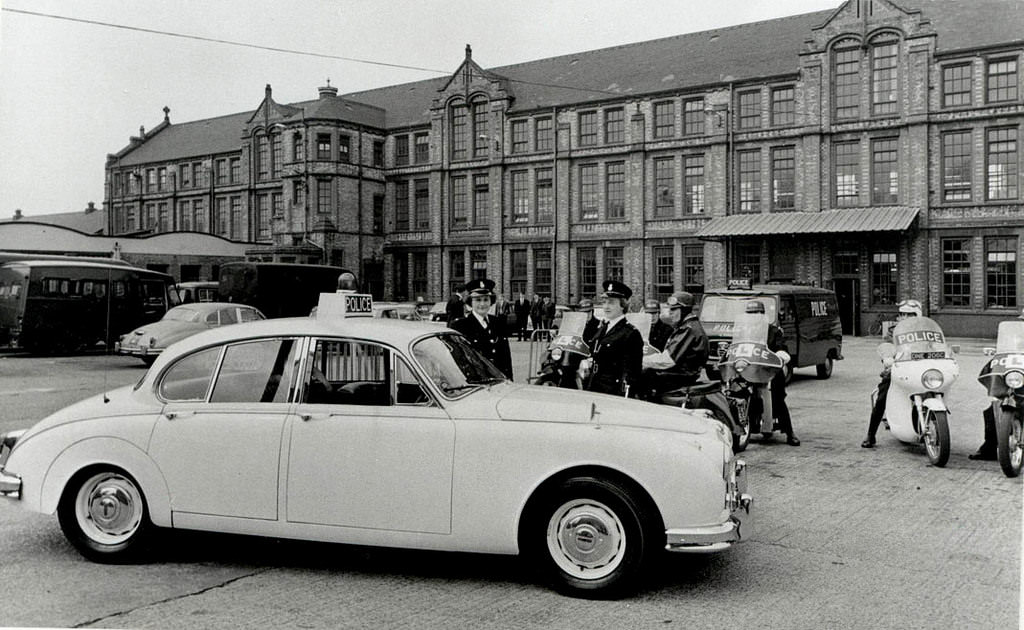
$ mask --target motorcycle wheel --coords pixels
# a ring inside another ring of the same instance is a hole
[[[997,458],[1004,473],[1007,477],[1016,477],[1020,474],[1024,457],[1024,448],[1021,443],[1022,431],[1021,421],[1015,414],[1013,409],[1005,409],[999,408],[993,410],[996,421],[997,449]],[[999,405],[995,402],[994,407]]]
[[[734,454],[744,451],[747,447],[749,443],[751,433],[750,422],[748,416],[748,402],[746,399],[730,401],[730,406],[734,412],[734,417],[742,428],[744,432],[739,436],[734,435],[733,450]]]
[[[925,419],[923,435],[924,443],[928,458],[932,465],[942,468],[947,463],[950,452],[950,439],[947,414],[945,411],[937,411],[928,409],[925,413]]]

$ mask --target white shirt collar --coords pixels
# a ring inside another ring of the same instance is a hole
[[[476,311],[472,311],[472,314],[477,318],[480,323],[482,327],[486,328],[488,327],[488,323],[486,317],[486,316],[481,317]]]

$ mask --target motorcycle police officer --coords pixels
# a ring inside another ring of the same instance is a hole
[[[998,440],[997,436],[994,411],[990,404],[983,411],[983,417],[984,435],[983,442],[976,452],[968,455],[969,460],[982,461],[993,461],[997,459],[997,444]],[[991,371],[991,363],[987,360],[983,365],[978,377],[986,375]],[[1024,320],[1024,310],[1017,318]]]
[[[786,395],[786,386],[785,369],[784,367],[771,379],[771,401],[773,413],[778,420],[779,429],[787,435],[787,444],[798,447],[801,443],[794,430],[788,406],[785,401]],[[767,343],[768,349],[778,354],[783,361],[783,366],[790,361],[791,357],[788,351],[784,331],[774,323],[769,323]],[[764,303],[758,300],[752,300],[746,306],[746,313],[759,313],[763,316],[765,312]],[[762,433],[762,440],[771,439],[771,431]],[[770,423],[766,426],[771,427],[771,419],[765,419]],[[753,414],[758,411],[749,411]]]
[[[513,379],[511,355],[506,329],[500,318],[487,314],[495,299],[494,289],[495,283],[487,278],[474,280],[466,284],[464,290],[468,292],[467,298],[472,310],[463,318],[449,324],[451,328],[463,334],[474,348],[494,363],[509,380]]]
[[[882,371],[880,375],[881,379],[877,387],[877,396],[870,416],[867,437],[860,445],[864,448],[874,448],[876,441],[876,434],[885,413],[887,395],[891,382],[891,373],[892,359],[884,363]],[[923,317],[923,309],[920,301],[913,299],[905,299],[898,303],[897,321],[902,320],[908,317]],[[884,341],[892,341],[891,329],[883,337]]]
[[[676,363],[672,368],[648,371],[648,380],[656,395],[695,383],[699,380],[701,372],[707,361],[709,353],[709,340],[696,314],[693,313],[694,299],[693,295],[683,290],[672,294],[666,301],[666,317],[663,321],[670,331],[663,349]]]
[[[622,282],[610,280],[603,283],[604,292],[601,296],[605,319],[592,340],[588,340],[592,348],[592,357],[584,362],[584,366],[590,365],[590,373],[585,384],[585,390],[629,397],[637,397],[640,384],[644,342],[641,333],[625,319],[625,310],[633,291]]]

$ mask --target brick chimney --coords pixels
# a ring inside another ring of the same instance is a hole
[[[20,220],[23,218],[22,211],[21,209],[16,209],[13,216],[13,220],[18,221],[16,220]]]
[[[85,209],[85,214],[90,214],[96,211],[97,209],[95,206],[94,202],[90,201]]]

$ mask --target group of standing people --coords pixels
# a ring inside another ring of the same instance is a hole
[[[550,296],[533,295],[532,302],[524,293],[519,293],[514,301],[510,302],[502,295],[493,293],[494,282],[487,279],[471,281],[460,291],[453,294],[446,306],[447,320],[450,328],[457,321],[466,317],[472,310],[469,300],[470,286],[477,285],[481,282],[490,283],[493,308],[492,315],[500,319],[507,329],[510,337],[514,334],[519,341],[529,340],[531,324],[533,330],[542,329],[547,330],[551,329],[557,312],[555,303]]]

